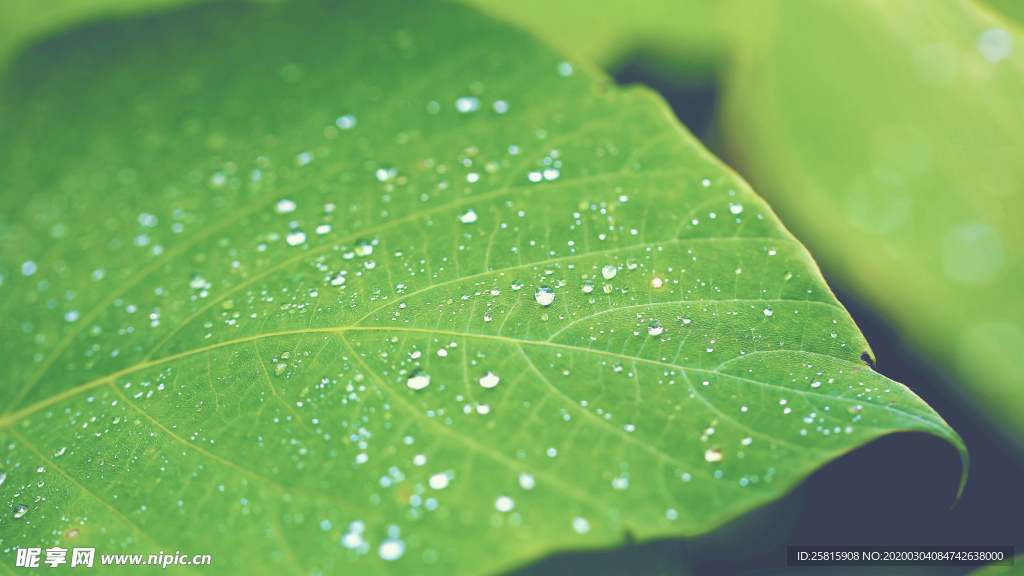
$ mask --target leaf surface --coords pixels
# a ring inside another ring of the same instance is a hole
[[[606,547],[626,540],[698,535],[785,493],[821,465],[884,434],[905,430],[937,434],[967,457],[960,438],[916,395],[865,366],[868,345],[822,280],[811,258],[760,198],[675,123],[664,104],[645,90],[620,90],[522,34],[454,5],[296,4],[281,7],[209,6],[144,21],[97,26],[32,49],[4,81],[0,103],[0,338],[8,362],[0,388],[1,543],[8,559],[21,546],[96,546],[98,552],[207,554],[231,572],[495,573],[559,550]]]

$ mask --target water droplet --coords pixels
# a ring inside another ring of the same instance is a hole
[[[301,244],[305,242],[306,236],[304,232],[298,231],[294,231],[287,234],[286,239],[287,243],[292,246],[296,246]]]
[[[763,311],[764,315],[767,316],[772,316],[773,313],[771,308],[770,307],[766,307]]]
[[[15,510],[14,515],[13,515],[15,519],[19,519],[26,515],[28,510],[27,506],[23,505],[19,505]]]
[[[552,288],[545,286],[540,286],[537,290],[535,296],[537,302],[542,306],[549,306],[554,301],[555,295]]]
[[[605,279],[610,280],[616,276],[618,270],[616,266],[612,265],[606,265],[602,270],[602,275]]]
[[[448,474],[443,472],[434,475],[430,477],[428,483],[430,487],[436,490],[441,490],[448,486],[450,480]]]
[[[404,553],[405,549],[405,545],[403,541],[394,538],[390,538],[382,542],[378,551],[381,558],[387,561],[391,561],[399,559]]]
[[[465,97],[457,99],[456,103],[456,108],[461,113],[466,113],[473,112],[479,109],[480,104],[479,99],[472,97]]]
[[[372,244],[366,241],[360,241],[356,243],[354,251],[356,255],[360,257],[364,257],[368,256],[372,254],[374,249]]]
[[[296,204],[292,201],[287,199],[281,199],[277,204],[275,208],[276,212],[281,214],[293,212],[296,208]]]
[[[851,414],[855,414],[859,413],[862,409],[862,406],[859,404],[849,408],[848,411]]]
[[[534,477],[530,474],[526,473],[522,473],[519,477],[519,483],[522,488],[526,490],[530,490],[534,488],[536,484]]]
[[[561,76],[566,77],[570,76],[573,72],[573,68],[571,64],[567,62],[561,62],[558,67],[558,71]]]
[[[509,108],[508,103],[502,100],[498,100],[493,103],[493,109],[499,114],[503,114],[507,112]]]
[[[585,293],[590,293],[594,290],[594,286],[593,281],[588,279],[582,282],[582,291]]]
[[[500,378],[492,372],[490,370],[486,375],[480,378],[479,381],[480,385],[485,388],[492,388],[496,386],[499,382]]]
[[[514,507],[514,501],[509,497],[504,495],[497,498],[495,502],[495,507],[498,511],[502,512],[506,512],[511,511]]]
[[[814,380],[811,384],[811,387],[814,388],[818,388],[820,387],[822,383],[818,380]]]
[[[463,214],[459,216],[459,220],[463,223],[468,224],[473,223],[477,221],[477,215],[474,210],[470,208]]]
[[[576,517],[572,523],[574,530],[581,534],[585,534],[590,531],[590,527],[589,522],[585,519],[581,517]]]
[[[732,214],[740,214],[743,210],[743,206],[739,204],[736,204],[730,203],[729,207]]]
[[[524,284],[520,282],[516,281],[512,282],[511,287],[514,291],[518,291],[524,287]]]
[[[355,126],[357,121],[355,117],[351,115],[345,115],[336,119],[337,126],[343,130],[349,129]]]
[[[651,336],[657,336],[662,334],[664,330],[663,326],[657,321],[656,321],[649,325],[648,331]]]
[[[339,274],[336,277],[331,280],[331,284],[334,286],[340,286],[344,284],[345,282],[345,278],[343,275]]]
[[[722,460],[723,454],[719,448],[712,447],[707,449],[704,455],[706,462],[717,462]]]
[[[430,375],[418,369],[410,373],[410,375],[407,381],[407,385],[414,390],[420,390],[426,387],[430,384]]]
[[[663,280],[659,277],[654,277],[651,281],[652,288],[657,289],[658,289],[662,288],[663,284]]]

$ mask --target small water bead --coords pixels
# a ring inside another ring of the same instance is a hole
[[[281,199],[277,204],[275,208],[276,212],[281,214],[293,212],[296,208],[296,204],[292,201],[287,199]]]
[[[475,211],[470,208],[463,214],[459,216],[459,220],[464,224],[468,224],[476,222],[478,217]]]
[[[657,289],[659,289],[663,287],[663,280],[659,277],[654,277],[651,281],[652,288]]]
[[[485,375],[479,379],[479,383],[482,387],[487,388],[494,388],[500,382],[500,378],[492,372],[488,371],[486,375]]]
[[[364,257],[368,256],[372,254],[374,249],[372,244],[366,241],[357,242],[354,250],[355,254],[360,257]]]
[[[466,113],[473,112],[479,109],[480,105],[479,99],[472,97],[465,97],[457,99],[456,103],[456,108],[461,113]]]
[[[426,464],[427,460],[426,456],[422,454],[417,454],[413,459],[413,464],[416,466],[422,466]]]
[[[739,204],[735,204],[731,203],[729,205],[731,213],[736,215],[740,214],[743,210],[743,206]]]
[[[430,375],[418,369],[410,373],[410,375],[407,381],[407,385],[414,390],[420,390],[427,387],[430,383]]]
[[[517,291],[521,289],[525,286],[524,284],[518,281],[514,281],[513,283],[512,281],[511,288],[515,291]]]
[[[23,505],[19,505],[15,510],[13,517],[16,519],[19,519],[26,515],[28,510],[27,506]]]
[[[767,316],[772,316],[773,313],[771,308],[770,307],[766,307],[763,311],[764,315]]]
[[[593,281],[588,279],[583,281],[582,286],[582,291],[585,293],[590,293],[594,290],[594,286]]]
[[[318,226],[315,230],[318,235],[322,235],[326,234],[330,232],[332,228],[329,224],[324,224]]]
[[[514,501],[509,497],[504,495],[497,498],[495,502],[495,508],[500,512],[507,512],[511,511],[514,507]]]
[[[590,528],[589,522],[585,519],[581,517],[576,517],[572,523],[573,529],[577,532],[581,534],[585,534],[589,532]]]
[[[746,446],[751,444],[752,442],[752,438],[750,437],[746,437],[748,438],[744,438],[741,442],[742,445]]]
[[[519,477],[519,483],[522,488],[526,490],[530,490],[534,488],[536,484],[534,477],[530,474],[526,473],[522,473]]]
[[[336,286],[340,286],[344,284],[346,280],[344,276],[340,274],[339,273],[336,277],[331,280],[331,285]]]
[[[723,460],[723,454],[720,449],[716,447],[712,447],[707,449],[704,455],[706,462],[717,462]]]
[[[389,538],[381,544],[378,551],[381,558],[387,561],[391,561],[399,559],[404,554],[405,548],[404,542],[398,539]]]
[[[440,490],[446,488],[449,484],[450,479],[447,473],[439,473],[430,477],[428,483],[430,487],[436,490]]]
[[[294,246],[300,245],[304,243],[306,239],[306,233],[299,231],[295,231],[290,233],[286,235],[286,241],[289,245]]]
[[[822,384],[819,380],[815,380],[811,383],[811,387],[814,388],[819,388]]]
[[[552,304],[555,299],[555,295],[552,288],[548,286],[540,286],[537,290],[535,296],[536,301],[542,306],[546,307]],[[514,290],[515,286],[513,286]]]
[[[508,103],[502,100],[498,100],[493,103],[493,109],[499,114],[503,114],[507,112],[509,108]]]
[[[336,119],[336,123],[339,128],[343,130],[347,130],[353,128],[356,124],[356,118],[351,115],[345,115]]]
[[[663,334],[664,328],[657,320],[650,325],[648,329],[648,333],[652,336],[657,336]]]
[[[616,275],[618,270],[616,266],[612,265],[607,265],[602,268],[602,275],[605,279],[609,280],[613,279]]]
[[[573,72],[573,68],[571,64],[567,62],[561,62],[558,67],[558,72],[560,76],[566,77],[570,76]]]
[[[467,182],[471,183],[475,183],[479,181],[480,177],[479,173],[471,173],[467,174],[466,178]]]
[[[638,263],[636,258],[629,258],[626,262],[626,268],[630,270],[634,270],[638,267]]]
[[[441,348],[437,351],[437,355],[441,357],[445,357],[449,354],[445,348]]]

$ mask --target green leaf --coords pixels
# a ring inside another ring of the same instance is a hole
[[[546,3],[467,0],[579,50],[610,69],[637,53],[678,75],[711,69],[724,81],[720,136],[726,160],[750,179],[838,281],[885,313],[913,343],[956,377],[967,396],[982,407],[1020,446],[1024,446],[1024,396],[1024,291],[1024,234],[1016,223],[1024,216],[1024,116],[1019,95],[1024,91],[1024,3],[1004,0],[931,2],[729,1],[709,3],[647,1],[623,9],[608,3],[559,2],[560,17],[549,17]],[[580,18],[564,17],[575,10]]]
[[[921,431],[947,439],[967,459],[961,439],[915,394],[869,369],[860,359],[870,349],[805,252],[760,198],[673,121],[664,103],[644,90],[620,90],[520,33],[460,7],[443,4],[297,3],[282,7],[210,6],[145,21],[91,28],[32,49],[6,78],[0,99],[0,336],[6,361],[0,395],[2,542],[7,563],[17,546],[95,546],[98,554],[211,553],[214,564],[236,572],[494,573],[553,552],[704,532],[782,495],[823,464],[888,432]]]
[[[972,571],[969,576],[1007,576],[1018,575],[1024,572],[1024,563],[1022,563],[1020,557],[1016,557],[1010,560],[1015,564],[1011,565],[998,565],[992,564]]]
[[[1024,215],[1024,114],[1020,96],[1024,91],[1024,38],[1018,26],[968,2],[922,2],[898,3],[777,2],[750,13],[750,23],[744,29],[749,40],[730,73],[723,115],[724,139],[730,155],[838,280],[880,309],[906,335],[962,382],[965,391],[1024,447],[1024,397],[1019,393],[1024,385],[1024,230],[1017,224]]]

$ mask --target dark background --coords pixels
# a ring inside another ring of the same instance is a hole
[[[514,576],[584,575],[589,576],[734,575],[805,574],[872,575],[882,574],[955,576],[973,571],[971,567],[828,568],[786,567],[786,545],[1013,545],[1019,555],[1024,549],[1024,455],[1015,451],[1008,439],[956,390],[955,385],[940,371],[926,362],[880,314],[832,281],[827,267],[822,273],[866,337],[877,357],[876,371],[911,388],[932,407],[961,435],[971,455],[970,475],[962,498],[953,506],[961,472],[959,456],[945,441],[925,434],[905,433],[886,436],[821,468],[792,493],[705,536],[687,540],[666,540],[625,546],[616,550],[556,555],[520,571]],[[714,131],[718,91],[713,78],[682,79],[666,77],[637,59],[623,66],[614,76],[619,84],[643,83],[662,93],[682,122],[715,153],[719,153]]]

